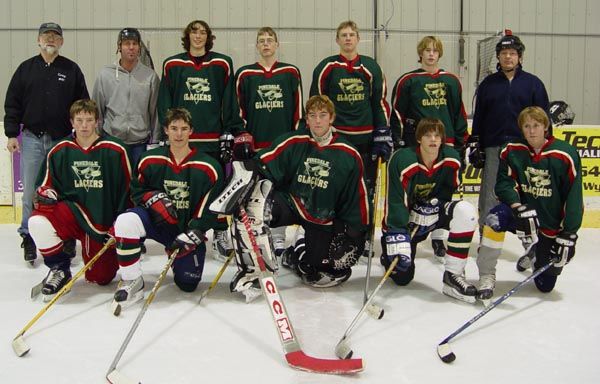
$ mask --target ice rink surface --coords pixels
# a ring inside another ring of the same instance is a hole
[[[388,280],[375,301],[386,310],[381,321],[365,316],[352,333],[351,343],[355,356],[364,358],[366,368],[362,373],[350,376],[320,375],[293,370],[287,366],[269,310],[263,298],[246,305],[241,295],[229,293],[229,283],[236,267],[229,267],[211,294],[198,304],[199,293],[208,287],[221,264],[207,256],[203,280],[197,293],[183,293],[175,287],[170,272],[147,312],[118,366],[121,372],[143,383],[404,383],[529,383],[600,383],[600,258],[600,230],[580,230],[576,258],[565,268],[552,294],[541,294],[532,284],[525,287],[471,326],[450,343],[458,359],[450,365],[442,363],[436,352],[437,344],[483,309],[482,305],[464,304],[441,294],[443,265],[433,260],[429,239],[418,250],[415,279],[408,287],[398,287]],[[35,268],[25,267],[15,225],[0,225],[0,239],[3,251],[0,260],[1,339],[5,345],[0,350],[0,383],[104,383],[107,370],[142,306],[138,304],[125,310],[117,319],[108,309],[117,281],[101,288],[78,279],[71,291],[57,302],[24,336],[32,351],[20,359],[11,348],[12,339],[42,307],[42,302],[29,300],[29,290],[45,276],[48,268],[38,263]],[[334,347],[362,305],[366,263],[360,262],[348,282],[339,287],[319,290],[303,286],[297,277],[283,268],[276,278],[288,311],[305,353],[322,358],[335,358]],[[522,250],[515,237],[507,234],[507,243],[498,267],[495,299],[528,276],[515,270],[515,263]],[[159,244],[148,241],[148,253],[143,262],[147,293],[167,260]],[[471,281],[478,279],[474,257],[477,244],[472,245],[466,276]],[[370,286],[374,289],[384,272],[376,257]],[[80,263],[72,268],[73,274],[81,267]]]

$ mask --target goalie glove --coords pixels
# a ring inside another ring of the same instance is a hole
[[[335,270],[343,270],[348,269],[355,265],[362,254],[364,250],[364,236],[355,237],[355,238],[348,236],[344,231],[339,233],[335,234],[330,243],[329,250],[329,255],[328,259],[323,260],[323,264],[328,264]]]
[[[233,144],[233,160],[238,161],[242,161],[251,159],[255,155],[254,138],[249,132],[243,132],[235,137]]]
[[[178,222],[177,213],[176,209],[166,193],[161,191],[151,191],[145,193],[142,197],[142,204],[149,212],[153,223],[157,226],[173,225],[176,226]]]
[[[561,232],[556,238],[554,243],[550,249],[551,259],[554,260],[554,267],[564,267],[574,257],[575,253],[575,245],[578,237],[576,234]]]
[[[483,168],[485,163],[485,151],[481,148],[480,144],[480,140],[478,135],[474,135],[469,137],[466,144],[466,158],[469,164],[471,164],[474,168],[479,169]]]
[[[232,161],[233,156],[234,136],[229,133],[224,133],[219,137],[220,157],[220,161],[223,165]]]
[[[515,233],[521,241],[526,252],[529,252],[532,246],[536,244],[539,240],[538,233],[539,223],[536,209],[523,204],[513,208],[513,211],[516,219],[515,226]]]
[[[58,193],[53,188],[46,186],[39,186],[36,190],[33,200],[34,209],[44,212],[51,212],[58,201]]]
[[[201,230],[195,229],[189,229],[188,231],[180,233],[171,244],[167,249],[169,253],[170,253],[176,250],[178,251],[177,257],[180,258],[194,251],[201,244],[206,240],[205,234]]]

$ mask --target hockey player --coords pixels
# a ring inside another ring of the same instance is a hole
[[[533,265],[535,270],[554,260],[554,266],[535,278],[535,286],[542,292],[551,292],[563,268],[575,254],[575,247],[578,231],[582,223],[583,207],[581,164],[578,152],[573,146],[549,134],[549,119],[544,109],[537,107],[527,107],[518,115],[518,124],[525,139],[512,141],[504,146],[500,154],[500,162],[495,191],[500,201],[499,205],[495,206],[486,217],[482,240],[477,259],[480,277],[478,295],[481,300],[489,300],[493,295],[497,260],[501,252],[506,231],[514,232],[520,238],[527,254],[533,255]],[[526,265],[517,268],[523,269]]]
[[[185,292],[192,292],[197,288],[202,276],[206,248],[204,233],[210,229],[221,229],[215,215],[208,211],[208,203],[221,191],[223,176],[222,168],[214,158],[189,145],[193,130],[191,114],[183,108],[173,108],[167,112],[165,133],[168,139],[169,145],[153,149],[143,154],[132,182],[132,197],[136,207],[118,216],[114,228],[121,279],[114,297],[115,303],[124,308],[143,298],[144,284],[140,259],[140,238],[151,238],[164,245],[170,251],[178,250],[178,255],[173,264],[174,280],[176,285]]]
[[[241,67],[235,75],[236,92],[241,115],[248,133],[244,141],[253,143],[254,148],[261,149],[270,146],[274,139],[280,135],[297,129],[303,116],[303,106],[302,83],[299,69],[293,65],[277,61],[277,52],[279,44],[276,32],[271,27],[264,27],[259,29],[257,33],[256,48],[260,56],[258,62]],[[271,230],[276,254],[280,256],[285,247],[285,226]],[[236,160],[244,160],[243,157]]]
[[[519,37],[509,32],[499,40],[495,49],[498,62],[498,71],[486,77],[478,87],[473,120],[473,129],[467,145],[469,153],[469,161],[475,168],[483,168],[481,187],[478,202],[480,234],[488,211],[499,202],[494,193],[500,150],[505,143],[522,137],[517,121],[517,117],[524,108],[530,106],[538,106],[548,111],[549,102],[547,93],[543,82],[536,76],[523,70],[522,65],[525,48]]]
[[[174,107],[182,107],[190,112],[194,123],[193,132],[190,138],[190,144],[218,159],[222,167],[231,161],[234,136],[243,131],[243,123],[240,117],[234,86],[234,76],[232,58],[212,50],[215,37],[209,25],[203,20],[194,20],[186,26],[181,39],[185,52],[167,58],[164,62],[157,107],[160,120],[164,127],[167,110]],[[233,247],[226,231],[217,231],[213,237],[213,248],[224,255]]]
[[[50,299],[71,279],[70,258],[64,249],[64,241],[71,239],[77,239],[82,243],[83,259],[86,263],[102,248],[108,232],[118,214],[124,211],[130,204],[129,190],[131,175],[131,168],[125,144],[115,138],[108,136],[99,136],[97,132],[98,112],[96,104],[93,100],[77,100],[70,108],[71,123],[74,129],[73,136],[60,141],[49,152],[45,163],[40,173],[41,183],[34,196],[34,211],[29,220],[30,232],[35,241],[49,271],[43,282],[42,292],[46,301]],[[118,268],[114,248],[106,251],[85,274],[86,280],[101,285],[106,285],[112,281]]]
[[[401,149],[392,154],[388,169],[387,186],[383,223],[381,264],[387,269],[397,256],[399,261],[391,275],[392,280],[398,285],[408,285],[414,276],[417,244],[425,239],[429,233],[438,228],[449,229],[448,249],[445,255],[445,271],[443,275],[443,293],[447,295],[469,303],[475,303],[476,288],[465,280],[464,274],[469,248],[476,225],[476,210],[471,204],[462,200],[452,202],[452,197],[459,185],[461,164],[456,150],[445,144],[445,127],[439,119],[421,118],[417,126],[415,135],[418,146]]]
[[[437,118],[443,122],[445,128],[446,144],[453,147],[462,155],[467,135],[467,125],[466,114],[462,100],[462,89],[459,79],[453,74],[439,68],[439,61],[443,55],[443,45],[441,40],[434,36],[426,36],[417,44],[417,51],[421,67],[405,74],[400,77],[394,86],[392,96],[392,104],[391,127],[393,135],[402,146],[415,146],[415,128],[422,117]],[[444,230],[438,229],[431,234],[432,244],[436,257],[443,262],[443,258],[446,251],[444,244],[447,235]]]
[[[238,194],[250,194],[246,207],[254,231],[259,234],[258,240],[270,269],[274,270],[276,266],[272,253],[267,227],[263,223],[272,227],[299,224],[303,229],[293,248],[285,251],[281,262],[296,272],[303,282],[311,286],[321,288],[339,285],[350,277],[352,268],[363,250],[365,234],[369,221],[369,207],[363,175],[363,165],[358,151],[333,130],[332,124],[335,117],[334,106],[327,96],[311,96],[306,105],[308,130],[303,129],[280,136],[270,147],[260,151],[253,160],[242,163],[234,161],[234,175],[230,184],[211,206],[211,210],[222,212],[230,211],[239,200]],[[257,268],[249,256],[251,249],[247,233],[240,219],[235,219],[236,257],[239,269],[231,284],[232,291],[240,291],[250,298],[253,288],[257,288]],[[271,181],[276,191],[270,193]],[[269,179],[256,181],[258,177]]]

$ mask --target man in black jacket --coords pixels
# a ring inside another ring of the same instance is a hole
[[[40,25],[37,43],[41,53],[21,63],[15,72],[8,87],[5,102],[5,115],[4,119],[5,133],[8,138],[7,149],[11,152],[21,152],[21,179],[23,184],[22,211],[22,222],[17,232],[23,237],[24,259],[33,265],[36,255],[36,248],[28,229],[28,220],[32,210],[32,201],[36,178],[40,167],[49,149],[58,141],[71,133],[71,125],[69,119],[69,108],[73,102],[79,99],[90,99],[82,71],[76,63],[58,54],[63,44],[63,30],[57,23],[49,22]],[[71,252],[74,252],[74,243],[71,243]],[[21,133],[21,143],[16,139]]]

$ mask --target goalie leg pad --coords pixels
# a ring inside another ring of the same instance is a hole
[[[252,161],[243,162],[239,161],[232,162],[233,173],[229,183],[217,197],[209,206],[211,212],[229,215],[233,213],[238,206],[244,203],[258,179],[258,172],[252,168],[256,167]]]

